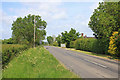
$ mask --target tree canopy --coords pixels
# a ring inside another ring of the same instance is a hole
[[[49,44],[53,44],[53,37],[52,36],[48,36],[47,39],[47,40]]]
[[[98,8],[94,10],[93,14],[90,18],[89,24],[88,24],[90,28],[91,28],[94,33],[95,37],[98,39],[99,43],[98,45],[100,45],[105,44],[101,47],[104,47],[104,52],[107,53],[108,53],[108,50],[110,38],[112,36],[113,32],[119,31],[120,29],[119,17],[118,15],[120,14],[119,12],[120,8],[119,6],[119,2],[109,2],[103,1],[105,2],[101,2],[99,3],[99,7],[96,7]]]
[[[114,31],[118,31],[119,27],[118,22],[118,2],[101,2],[100,4],[99,2],[99,7],[98,8],[94,10],[93,15],[90,17],[89,26],[92,30],[94,33],[95,37],[100,39],[103,38],[109,38],[112,34]]]
[[[26,16],[23,18],[20,17],[15,20],[17,21],[14,21],[12,25],[14,27],[10,28],[13,30],[12,35],[12,37],[16,43],[23,44],[23,43],[28,44],[32,46],[34,42],[33,40],[34,38],[34,33],[33,35],[34,31],[34,17],[35,19],[35,36],[36,40],[35,43],[38,44],[40,43],[40,41],[45,39],[46,32],[45,29],[47,25],[47,24],[43,19],[42,21],[41,16],[37,15],[33,15],[29,14],[30,15]]]
[[[61,41],[62,43],[61,39],[61,35],[58,35],[58,37],[56,37],[56,41],[57,41],[59,48],[61,45]]]
[[[79,36],[80,35],[78,31],[77,33],[76,30],[72,28],[71,29],[68,33],[67,31],[60,33],[62,34],[62,38],[60,39],[62,39],[62,43],[67,43],[66,46],[66,47],[70,47],[70,43],[71,41],[75,41]]]

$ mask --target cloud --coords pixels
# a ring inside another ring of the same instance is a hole
[[[1,16],[0,21],[1,22],[0,25],[1,30],[0,28],[1,35],[0,39],[7,39],[11,37],[12,33],[11,29],[13,20],[14,20],[18,17],[16,16],[11,16],[7,15],[4,11],[3,13],[3,10],[0,10],[0,18]]]
[[[38,15],[42,16],[42,20],[43,18],[46,22],[47,20],[48,25],[48,27],[50,22],[59,20],[67,18],[66,12],[65,9],[58,7],[63,3],[59,2],[37,2],[39,3],[33,2],[35,3],[27,2],[21,2],[21,6],[23,6],[18,8],[20,9],[16,8],[11,8],[11,6],[8,10],[12,12],[14,12],[15,15],[14,16],[10,15],[8,14],[10,13],[5,13],[4,11],[0,12],[1,13],[3,18],[1,19],[0,20],[1,22],[2,20],[2,28],[1,32],[2,32],[4,38],[7,37],[5,38],[10,38],[12,34],[11,28],[12,26],[13,21],[14,21],[19,17],[23,17],[29,15],[27,14]],[[5,35],[9,35],[9,37],[7,36]]]
[[[48,21],[50,21],[62,19],[67,17],[65,9],[59,7],[61,4],[61,2],[37,2],[39,3],[34,2],[34,3],[29,2],[25,3],[27,2],[24,3],[23,1],[22,5],[24,6],[28,6],[25,8],[26,7],[19,9],[13,11],[17,14],[17,15],[22,16],[22,17],[27,15],[30,14],[34,14],[42,16],[42,18]]]
[[[2,0],[2,2],[91,2],[104,1],[102,0],[16,0],[18,1],[14,0]],[[112,2],[116,0],[110,0]],[[117,1],[118,3],[118,0]]]
[[[94,4],[89,7],[92,11],[93,13],[95,8],[96,10],[98,6],[99,8],[99,2],[103,2],[103,0],[99,0],[99,1],[96,0],[96,2],[94,2]]]
[[[62,13],[58,13],[53,16],[53,19],[63,19],[67,18],[67,16],[65,12],[60,12]]]
[[[89,36],[93,35],[92,34],[92,32],[88,26],[89,19],[88,15],[86,18],[86,14],[82,13],[83,12],[77,13],[67,13],[69,8],[70,7],[65,7],[65,5],[63,5],[63,1],[61,0],[58,1],[60,2],[54,2],[54,0],[53,1],[53,2],[26,2],[28,1],[24,2],[20,2],[21,5],[17,5],[21,7],[19,7],[15,8],[11,7],[10,6],[8,10],[11,12],[14,12],[15,16],[9,15],[9,13],[2,12],[4,16],[3,17],[2,21],[4,25],[1,27],[3,27],[3,31],[2,32],[4,36],[2,37],[7,38],[11,37],[12,33],[11,29],[12,25],[12,22],[16,20],[18,16],[19,17],[23,17],[29,15],[27,14],[38,15],[42,16],[42,20],[43,18],[47,23],[48,24],[46,29],[47,33],[47,35],[51,35],[55,34],[56,36],[62,32],[64,31],[68,31],[72,28],[75,28],[79,33],[83,32]],[[94,5],[93,5],[86,9],[90,9],[92,10],[97,7],[96,6],[97,2],[95,2]],[[30,0],[32,1],[34,0]]]

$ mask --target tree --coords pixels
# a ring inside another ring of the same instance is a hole
[[[59,48],[61,45],[61,41],[62,43],[61,39],[61,35],[58,35],[58,37],[56,37],[56,41],[57,41]]]
[[[15,20],[17,21],[14,21],[12,25],[13,27],[12,28],[13,32],[12,33],[12,37],[15,41],[16,43],[23,44],[23,43],[33,46],[34,40],[33,42],[34,33],[33,35],[34,31],[34,16],[35,16],[35,39],[36,39],[35,43],[38,44],[40,43],[40,41],[45,39],[46,31],[44,30],[46,27],[47,23],[43,20],[42,21],[41,16],[38,15],[34,15],[28,14],[30,15],[26,16],[23,18],[20,17]]]
[[[95,37],[100,39],[105,38],[109,38],[112,34],[112,32],[117,31],[119,27],[118,26],[117,20],[117,16],[113,16],[116,15],[118,12],[117,8],[118,10],[117,6],[119,5],[115,2],[101,2],[103,3],[99,3],[99,7],[98,8],[94,10],[93,14],[90,19],[89,23],[89,27],[93,30]]]
[[[53,44],[53,37],[49,36],[48,35],[47,40],[49,44]]]
[[[72,28],[71,29],[69,32],[69,34],[67,31],[60,33],[62,34],[62,38],[61,38],[63,43],[66,43],[66,47],[70,47],[70,42],[73,41],[75,41],[78,37],[79,39],[79,35],[80,35],[78,31],[76,34],[76,30]]]
[[[101,2],[100,4],[99,2],[99,6],[98,8],[94,10],[93,14],[90,18],[89,24],[88,24],[90,28],[91,28],[94,33],[93,35],[98,39],[99,39],[98,42],[99,40],[101,44],[104,44],[104,46],[103,46],[105,50],[104,50],[106,54],[108,52],[109,40],[111,39],[109,39],[113,32],[118,31],[119,27],[120,27],[118,23],[118,8],[119,10],[118,6],[118,2]]]
[[[2,40],[2,44],[14,44],[14,42],[12,38],[8,38],[10,39],[6,39]]]

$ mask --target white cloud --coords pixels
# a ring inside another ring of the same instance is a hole
[[[2,2],[91,2],[104,1],[102,0],[16,0],[18,1],[14,0],[2,0]],[[114,2],[116,0],[111,0],[109,1]],[[118,3],[118,0],[117,1]]]
[[[11,29],[13,20],[14,20],[18,17],[16,16],[9,16],[4,12],[1,10],[0,11],[0,23],[1,21],[0,25],[0,29],[1,35],[0,39],[7,39],[11,37],[12,33]]]
[[[47,20],[48,25],[46,29],[47,33],[48,31],[47,35],[51,35],[56,34],[56,36],[62,32],[66,30],[70,31],[70,28],[75,28],[79,33],[84,32],[86,34],[91,36],[92,32],[88,27],[88,25],[89,19],[86,19],[84,15],[85,14],[77,15],[73,15],[72,19],[68,13],[67,15],[67,11],[66,9],[61,7],[62,3],[61,0],[58,2],[21,2],[22,6],[22,7],[18,9],[17,7],[17,9],[13,8],[9,8],[9,11],[14,12],[14,14],[17,14],[13,16],[8,16],[6,12],[6,14],[4,14],[2,21],[6,24],[2,27],[6,27],[6,28],[2,28],[4,29],[2,33],[4,33],[5,36],[6,34],[10,36],[11,36],[11,28],[10,30],[13,20],[17,19],[17,17],[23,17],[28,15],[29,14],[33,14],[42,16],[42,20],[43,18],[46,22]],[[97,3],[93,4],[95,5],[92,5],[90,9],[93,10],[93,8],[95,8]],[[8,27],[7,31],[6,29]],[[62,22],[59,21],[61,20]],[[7,37],[6,35],[5,37]],[[52,24],[54,25],[51,25]]]
[[[37,2],[33,3],[27,2],[29,3],[24,2],[26,3],[21,3],[25,6],[28,6],[25,8],[23,8],[15,10],[14,11],[17,15],[22,16],[22,17],[27,15],[30,14],[34,14],[42,16],[42,18],[46,20],[46,21],[50,21],[62,19],[67,17],[66,12],[66,10],[62,8],[59,7],[60,4],[61,6],[61,2],[41,2],[35,3]]]
[[[3,12],[0,12],[1,13],[3,18],[1,19],[0,20],[5,25],[2,25],[2,29],[3,27],[2,31],[3,35],[7,35],[11,36],[12,34],[11,29],[13,21],[14,21],[18,18],[16,17],[23,17],[29,15],[27,14],[38,15],[42,16],[42,20],[43,18],[46,22],[47,20],[48,25],[48,27],[50,22],[62,19],[65,19],[67,17],[65,9],[58,7],[63,3],[59,2],[40,2],[36,3],[35,1],[35,3],[25,2],[26,3],[22,3],[22,8],[17,9],[13,8],[9,8],[9,11],[13,12],[17,15],[11,16],[10,16],[6,13],[2,11]],[[4,36],[3,36],[4,38],[6,37]]]
[[[61,12],[56,14],[53,16],[53,19],[63,19],[67,18],[67,16],[65,12]]]
[[[100,0],[95,2],[94,3],[93,5],[89,7],[92,11],[93,13],[94,9],[97,9],[98,6],[99,8],[99,2],[103,2],[104,1]]]

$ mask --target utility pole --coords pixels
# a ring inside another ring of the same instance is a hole
[[[34,49],[35,47],[35,14],[34,16]]]

